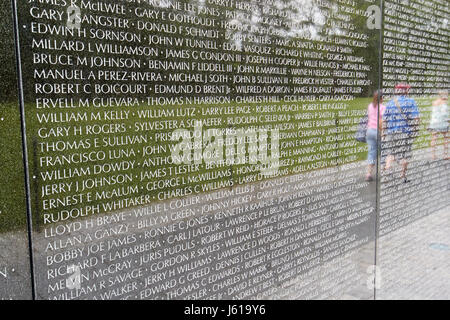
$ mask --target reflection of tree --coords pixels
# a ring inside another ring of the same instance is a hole
[[[318,40],[320,35],[326,27],[329,17],[333,16],[338,10],[337,6],[333,5],[326,9],[319,6],[317,0],[277,0],[272,4],[268,5],[260,2],[251,0],[252,12],[245,12],[237,10],[236,16],[228,22],[240,30],[233,33],[231,39],[237,47],[241,46],[245,35],[257,32],[262,25],[263,17],[270,15],[274,16],[281,20],[281,25],[274,25],[269,27],[274,35],[285,39],[293,39],[297,38],[314,40]],[[330,32],[338,34],[340,31],[336,28]],[[247,31],[241,31],[243,29]]]
[[[212,18],[217,21],[216,29],[220,34],[219,38],[210,40],[217,43],[217,47],[222,49],[225,42],[231,43],[236,48],[236,52],[243,51],[245,45],[258,45],[266,42],[269,47],[283,46],[298,49],[294,44],[295,41],[302,42],[320,43],[336,37],[342,37],[346,31],[333,22],[342,19],[342,15],[347,17],[346,22],[354,25],[360,33],[370,33],[369,48],[354,48],[354,55],[365,57],[368,64],[374,67],[370,76],[376,79],[377,75],[376,68],[378,47],[374,45],[379,41],[379,32],[366,29],[366,17],[360,14],[344,14],[336,1],[302,0],[275,0],[268,2],[253,0],[244,1],[245,7],[227,7],[210,4],[207,0],[180,0],[184,4],[189,4],[193,10],[183,11],[177,11],[177,14],[206,18]],[[138,6],[145,6],[168,13],[176,11],[170,1],[165,0],[152,3],[143,3]],[[161,53],[161,57],[155,57],[155,59],[163,59],[162,53],[167,49],[186,50],[192,49],[185,41],[174,49],[163,43],[149,44]],[[368,5],[364,0],[355,0],[353,7],[363,11]],[[22,61],[26,70],[31,70],[35,67],[31,62],[31,55],[25,55],[28,57]],[[73,38],[60,35],[46,35],[48,39],[69,40]],[[81,56],[102,56],[106,54],[97,52],[82,52]],[[24,32],[22,43],[30,44],[31,40],[29,32]],[[211,17],[208,13],[213,7],[221,14]],[[157,24],[166,22],[149,17],[148,22]],[[23,23],[29,23],[30,19],[27,14],[21,14]],[[129,30],[140,34],[145,38],[150,32],[134,30]],[[128,17],[134,23],[144,18],[134,17],[131,13]],[[180,27],[184,23],[176,21],[170,21],[173,26]],[[77,68],[90,72],[89,66],[77,66]],[[187,37],[184,35],[166,34],[170,37]],[[24,53],[31,49],[23,44]],[[23,12],[27,12],[27,5],[23,4]],[[140,45],[149,45],[144,39]],[[182,60],[182,58],[169,58],[173,60]],[[193,24],[189,27],[202,28]],[[128,5],[132,11],[133,5]],[[163,32],[160,36],[167,36]]]
[[[2,70],[0,74],[0,102],[6,102],[17,101],[16,90],[17,82],[15,72],[14,42],[13,27],[11,16],[11,3],[8,1],[2,1],[0,5],[0,12],[4,18],[2,23],[0,25],[0,37],[3,48],[0,52],[0,65],[2,66]]]
[[[323,9],[319,8],[316,0],[277,0],[275,3],[275,7],[279,10],[290,13],[286,22],[287,22],[288,27],[283,34],[287,37],[294,38],[298,37],[316,39],[319,34],[322,30],[326,23],[327,18],[324,14]]]
[[[352,55],[364,57],[365,64],[372,66],[368,76],[375,87],[378,82],[378,76],[380,35],[379,30],[368,30],[367,25],[367,18],[364,13],[368,4],[362,0],[355,0],[351,9],[348,14],[342,6],[338,6],[337,1],[321,2],[317,0],[276,0],[269,5],[255,0],[250,0],[250,6],[242,10],[234,9],[234,14],[226,21],[230,28],[226,32],[228,41],[240,51],[244,51],[244,45],[259,44],[248,40],[263,36],[271,39],[267,43],[272,46],[283,46],[295,48],[294,42],[308,42],[316,44],[326,42],[334,45],[334,39],[343,37],[349,39],[348,32],[352,31],[368,35],[367,47],[350,46],[353,51]],[[316,46],[312,46],[309,50],[318,51]],[[363,95],[370,94],[366,88]],[[345,24],[349,26],[352,30],[346,29]],[[343,28],[339,22],[344,22]],[[351,8],[350,4],[345,8]],[[276,39],[282,40],[277,43]],[[271,21],[276,22],[271,25]]]

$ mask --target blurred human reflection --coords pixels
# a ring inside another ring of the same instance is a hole
[[[432,159],[437,161],[437,155],[436,155],[438,140],[441,135],[444,140],[444,159],[449,161],[448,152],[448,139],[449,119],[448,96],[448,91],[444,90],[438,93],[438,98],[433,102],[432,107],[432,111],[431,120],[428,128],[431,132],[432,136],[431,146],[432,150]]]
[[[386,105],[386,109],[383,116],[383,148],[387,154],[385,171],[390,170],[395,160],[401,163],[402,169],[401,177],[405,183],[408,182],[407,173],[409,162],[412,156],[412,150],[414,141],[418,134],[420,122],[420,113],[416,102],[413,98],[409,97],[409,91],[411,87],[407,84],[401,83],[395,86],[395,97]]]
[[[366,140],[368,144],[369,149],[368,154],[368,165],[366,177],[366,181],[370,182],[374,180],[374,170],[376,166],[378,150],[378,130],[382,128],[382,117],[384,113],[386,108],[383,104],[383,97],[381,91],[376,91],[373,96],[373,101],[369,104],[368,109],[368,119]]]

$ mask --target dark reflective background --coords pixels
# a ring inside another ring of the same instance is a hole
[[[23,167],[20,110],[18,104],[18,97],[16,67],[14,49],[14,40],[11,4],[7,1],[0,3],[0,11],[4,17],[0,31],[0,38],[3,45],[0,55],[0,62],[2,69],[0,76],[0,150],[0,175],[1,179],[0,194],[0,299],[31,299],[32,295],[31,290],[30,262],[29,257],[26,209],[25,202],[24,171]]]
[[[407,6],[384,0],[384,27],[381,31],[381,1],[86,1],[77,1],[74,7],[66,1],[18,3],[18,15],[28,157],[36,295],[38,299],[350,299],[447,297],[448,253],[448,216],[444,208],[448,207],[448,160],[430,159],[437,135],[428,130],[433,119],[445,117],[442,99],[448,86],[448,4],[435,1],[422,6],[413,1]],[[15,240],[27,223],[15,213],[5,218],[5,238],[23,244],[20,257],[26,261],[26,232]],[[420,123],[402,137],[395,133],[396,121],[403,116],[398,107],[407,109],[408,124],[420,113]],[[21,145],[19,130],[7,130],[6,148]],[[22,177],[10,180],[17,190],[23,190]],[[4,162],[19,163],[12,152],[6,154]],[[360,130],[368,113],[370,131]],[[402,159],[408,159],[408,169],[402,172]],[[368,144],[358,141],[361,131]],[[16,205],[25,197],[17,193]]]

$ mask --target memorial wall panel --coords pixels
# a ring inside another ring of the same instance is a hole
[[[226,0],[182,1],[124,1],[55,0],[18,3],[21,58],[28,147],[33,230],[32,234],[37,299],[308,299],[374,298],[372,271],[375,263],[376,182],[369,179],[366,159],[368,146],[355,140],[356,130],[373,100],[372,112],[378,113],[379,63],[381,8],[378,1],[242,1]]]
[[[2,49],[0,53],[0,63],[2,67],[0,74],[0,198],[0,300],[9,299],[32,299],[29,250],[28,241],[24,170],[24,164],[22,154],[21,120],[17,84],[16,65],[14,38],[13,18],[11,5],[10,1],[2,1],[0,5],[0,12],[3,17],[0,32],[0,38],[2,45]]]
[[[4,18],[1,29],[2,44],[0,83],[0,299],[194,299],[449,299],[450,244],[448,127],[449,123],[449,2],[445,0],[47,0],[11,1],[0,4]]]
[[[381,171],[379,211],[379,246],[377,264],[383,280],[376,296],[381,299],[450,299],[449,266],[450,222],[448,212],[450,197],[449,181],[448,128],[449,123],[448,94],[450,78],[450,49],[449,2],[437,0],[429,1],[412,0],[407,2],[386,0],[384,4],[383,59],[383,87],[386,94],[386,110],[383,117],[384,128],[381,146]]]

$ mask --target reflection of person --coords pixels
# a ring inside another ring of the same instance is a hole
[[[408,97],[410,86],[406,84],[398,84],[395,88],[395,92],[396,96],[386,105],[386,109],[383,116],[383,126],[384,148],[387,152],[386,167],[386,171],[391,168],[393,161],[400,161],[402,166],[402,178],[406,182],[408,182],[406,175],[408,167],[409,161],[412,155],[412,148],[415,136],[417,135],[420,122],[420,115],[417,104],[413,98]]]
[[[368,157],[368,166],[366,178],[366,181],[373,181],[373,173],[377,162],[378,140],[378,129],[382,127],[382,116],[384,113],[386,107],[382,104],[383,100],[382,94],[380,91],[376,91],[374,94],[372,103],[369,104],[368,109],[368,128],[366,138],[367,143],[369,148]]]
[[[444,157],[447,161],[450,159],[448,156],[448,140],[449,118],[448,95],[448,91],[441,91],[438,98],[433,102],[431,119],[430,123],[429,128],[432,134],[432,139],[431,143],[432,151],[432,159],[435,160],[437,159],[436,155],[437,141],[440,135],[442,135],[444,140]]]

